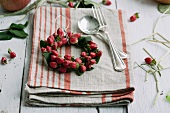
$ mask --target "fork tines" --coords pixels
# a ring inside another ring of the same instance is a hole
[[[99,21],[100,27],[106,27],[107,25],[107,24],[105,20],[104,15],[102,11],[101,7],[94,7],[96,6],[92,7],[93,14],[95,18]]]

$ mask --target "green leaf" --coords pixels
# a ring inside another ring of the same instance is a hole
[[[170,5],[164,4],[158,4],[158,11],[162,13],[164,13],[169,7],[170,9]],[[166,14],[170,14],[170,10],[169,9],[166,13]]]
[[[154,58],[150,64],[152,66],[156,65],[156,60]]]
[[[28,23],[28,20],[24,25],[22,24],[17,24],[13,23],[10,25],[10,29],[18,30],[22,30],[27,27]]]
[[[97,56],[95,60],[96,60],[96,64],[99,62],[100,58],[100,57]]]
[[[135,18],[139,18],[139,13],[138,13],[133,14],[137,17]]]
[[[170,94],[169,94],[166,96],[166,99],[169,103],[170,101]]]
[[[42,53],[45,58],[48,65],[49,65],[50,61],[50,59],[51,53],[47,52],[43,52],[45,53]]]
[[[41,39],[40,44],[41,49],[42,47],[46,48],[47,46],[47,42],[46,42],[42,40]]]
[[[0,40],[11,40],[13,36],[12,34],[7,31],[3,32],[0,32]]]
[[[79,69],[75,69],[75,71],[76,75],[81,76],[83,74]]]
[[[82,36],[78,39],[78,44],[80,47],[84,47],[85,45],[88,41],[92,41],[92,38],[89,36],[86,37]]]
[[[94,69],[94,67],[90,67],[92,68],[88,68],[87,71],[90,71]]]
[[[27,32],[26,34],[24,30],[10,30],[8,31],[16,37],[19,38],[26,38],[28,36]]]

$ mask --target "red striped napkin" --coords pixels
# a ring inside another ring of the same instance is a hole
[[[130,48],[127,36],[126,20],[124,11],[118,10],[103,10],[106,16],[106,20],[108,23],[108,30],[112,40],[115,43],[116,47],[122,50],[128,54],[129,58],[124,61],[127,67],[124,72],[118,72],[114,71],[113,64],[111,63],[110,52],[107,44],[106,44],[98,37],[94,35],[92,38],[98,45],[99,49],[103,50],[103,55],[99,63],[95,65],[94,70],[87,72],[85,72],[82,76],[78,76],[74,73],[70,73],[60,74],[53,70],[48,67],[41,53],[39,44],[40,40],[45,40],[48,36],[52,34],[56,31],[57,27],[64,27],[69,26],[67,30],[75,32],[80,32],[77,23],[80,18],[86,15],[92,15],[92,9],[73,9],[67,8],[45,7],[40,7],[36,12],[34,18],[34,30],[32,42],[32,47],[31,60],[29,72],[28,81],[26,85],[27,96],[26,102],[28,105],[41,106],[103,106],[124,105],[129,103],[133,101],[133,90],[134,92],[132,69],[132,63],[130,59]],[[65,46],[60,49],[60,55],[70,54],[76,57],[79,57],[81,50],[78,49],[72,46]],[[55,19],[58,22],[55,25]]]

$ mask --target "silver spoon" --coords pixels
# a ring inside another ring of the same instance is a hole
[[[96,34],[100,35],[106,42],[106,39],[104,39],[102,34],[99,33],[99,30],[100,26],[98,20],[92,16],[85,16],[81,18],[78,22],[78,26],[80,30],[86,34],[93,35],[91,34]],[[122,52],[121,51],[117,51],[117,50],[112,44],[109,40],[108,42],[110,44],[108,44],[110,48],[112,56],[114,57],[112,57],[113,63],[113,67],[114,65],[115,70],[119,71],[123,71],[126,67],[125,63],[123,61],[120,56],[118,52]]]

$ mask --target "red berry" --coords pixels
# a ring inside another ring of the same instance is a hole
[[[81,62],[82,64],[82,60],[80,58],[76,58],[75,61],[80,64]]]
[[[55,38],[57,36],[57,32],[56,31],[53,35]]]
[[[70,65],[71,68],[75,69],[77,66],[76,62],[71,62]]]
[[[86,66],[82,65],[80,67],[80,71],[83,72],[87,71],[86,70]]]
[[[55,62],[50,62],[50,67],[53,68],[57,68],[57,63]]]
[[[58,53],[56,50],[51,50],[52,55],[54,55],[58,57],[59,54]]]
[[[91,58],[90,63],[91,65],[96,64],[96,60],[92,59]]]
[[[61,73],[66,73],[67,69],[68,68],[62,67],[61,67],[57,70]]]
[[[12,52],[10,49],[9,47],[8,52],[10,54],[10,58],[15,58],[16,56],[15,52]]]
[[[68,38],[62,38],[61,40],[63,45],[64,45],[68,42],[67,39]]]
[[[4,57],[2,57],[1,62],[3,64],[7,64],[7,59]]]
[[[111,5],[112,4],[110,0],[104,0],[101,2],[105,5]]]
[[[64,33],[61,28],[58,28],[57,33],[60,37],[63,37],[64,35]]]
[[[86,66],[87,69],[90,69],[91,68],[91,64],[87,63]]]
[[[71,38],[72,36],[72,32],[67,32],[68,37]]]
[[[91,56],[87,56],[85,57],[87,61],[90,61],[91,60]]]
[[[47,46],[46,49],[48,52],[51,52],[51,47],[49,46]]]
[[[86,52],[81,52],[81,55],[82,57],[86,57],[87,53],[86,55]]]
[[[77,34],[73,34],[72,37],[76,37],[78,40],[81,36],[81,34],[79,33],[75,33]]]
[[[52,48],[53,50],[57,50],[58,44],[57,42],[54,42]]]
[[[67,68],[70,68],[70,63],[72,63],[68,60],[66,60],[63,62],[63,66]]]
[[[63,57],[67,60],[71,60],[71,55],[69,54],[67,54]]]
[[[74,44],[78,43],[78,39],[75,37],[71,37],[70,39],[70,43],[73,44]]]
[[[132,22],[136,20],[136,15],[134,15],[130,17],[130,21]]]
[[[73,2],[69,2],[68,6],[72,8],[74,8],[74,6]]]
[[[60,42],[57,42],[59,48],[60,47],[63,45],[62,41],[58,41]]]
[[[53,55],[51,55],[51,61],[56,61],[57,56]]]
[[[148,57],[146,58],[145,59],[146,64],[149,64],[150,65],[152,61],[152,58]]]
[[[90,52],[90,56],[93,58],[97,57],[96,56],[96,53],[92,52]]]
[[[92,41],[89,41],[88,44],[96,44]]]
[[[45,49],[47,48],[42,47],[41,50],[43,53],[48,51]]]
[[[62,64],[64,61],[64,59],[60,57],[58,57],[57,56],[56,61],[58,64]]]
[[[90,48],[93,49],[97,49],[97,44],[90,44]]]
[[[52,46],[54,42],[54,40],[55,39],[51,38],[51,36],[47,39],[47,43]]]
[[[96,56],[101,57],[102,55],[102,51],[98,51],[96,54]]]

